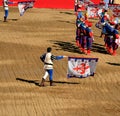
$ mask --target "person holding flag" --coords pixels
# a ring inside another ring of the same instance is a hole
[[[8,21],[7,20],[7,19],[9,12],[9,6],[7,5],[12,4],[16,2],[12,2],[8,0],[3,0],[3,4],[4,12],[4,22]]]
[[[44,62],[44,66],[45,72],[44,77],[43,75],[42,80],[40,84],[38,85],[42,87],[44,86],[44,83],[48,75],[49,75],[50,85],[51,86],[53,86],[53,60],[59,60],[65,58],[63,57],[68,57],[66,56],[56,56],[52,55],[51,50],[52,52],[52,48],[50,47],[47,48],[47,53],[44,53],[41,57],[40,55],[40,60],[41,58],[42,62]]]

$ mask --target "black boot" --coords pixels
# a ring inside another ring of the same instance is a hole
[[[40,84],[41,87],[45,86],[44,85],[45,79],[43,77],[42,80]]]
[[[7,20],[7,17],[4,16],[4,22],[8,21]]]
[[[53,84],[53,80],[50,80],[50,86],[56,86]]]

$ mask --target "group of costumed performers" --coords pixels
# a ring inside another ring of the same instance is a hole
[[[104,9],[103,9],[101,13],[100,18],[101,28],[102,26],[101,31],[102,29],[100,37],[103,37],[104,39],[105,44],[105,48],[108,53],[112,55],[116,55],[116,51],[118,47],[117,38],[118,40],[120,39],[119,32],[120,28],[120,24],[119,19],[114,17],[115,16],[110,17],[107,13],[108,10]]]
[[[77,14],[76,25],[76,43],[78,47],[79,47],[81,52],[86,54],[90,54],[91,53],[91,49],[94,38],[93,37],[93,33],[91,27],[92,27],[92,23],[88,21],[87,14],[86,12],[83,16],[82,8],[81,10],[81,5],[79,5],[77,11],[76,16]]]
[[[109,8],[106,9],[106,7],[102,9],[101,10],[98,15],[99,16],[99,20],[96,26],[97,27],[100,29],[101,29],[101,33],[100,37],[103,38],[104,38],[105,46],[105,48],[108,54],[112,55],[116,55],[116,51],[120,45],[120,37],[119,33],[120,27],[120,21],[118,17],[111,16],[111,18],[108,13]],[[76,43],[82,53],[87,54],[87,55],[91,53],[92,44],[94,40],[93,33],[92,28],[91,30],[92,24],[90,21],[88,21],[87,13],[83,14],[82,6],[83,5],[79,4],[77,6],[76,17],[77,15],[76,22]],[[102,1],[104,0],[100,0]]]

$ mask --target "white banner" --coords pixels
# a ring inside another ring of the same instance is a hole
[[[88,17],[89,18],[95,18],[99,16],[102,11],[103,7],[104,8],[106,7],[103,5],[99,5],[91,4],[93,5],[88,5],[87,11]],[[120,17],[120,4],[109,4],[108,6],[109,8],[112,12],[115,17]]]
[[[87,11],[88,17],[89,18],[98,18],[96,17],[100,16],[101,13],[103,8],[104,8],[104,5],[98,5],[92,4],[94,5],[88,5]]]
[[[116,17],[120,17],[120,4],[111,4],[113,5],[109,5],[109,7],[112,11],[114,16]]]
[[[91,76],[95,76],[94,75],[96,69],[96,65],[98,61],[98,58],[83,58],[69,57],[68,60],[68,75],[67,73],[68,78],[75,77],[79,77],[79,78]]]
[[[34,4],[35,1],[26,1],[22,2],[18,2],[18,7],[20,14],[20,16],[23,16],[24,13],[27,9],[32,8],[33,8]]]

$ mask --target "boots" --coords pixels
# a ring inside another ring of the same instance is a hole
[[[43,77],[42,80],[40,84],[41,87],[45,86],[44,85],[45,79]]]
[[[8,21],[7,20],[7,17],[4,16],[4,22]]]
[[[113,51],[112,55],[115,56],[116,56],[116,50],[113,50]]]
[[[89,48],[87,51],[87,54],[88,56],[91,52]]]
[[[53,80],[50,80],[50,86],[56,86],[53,84]]]
[[[80,41],[76,40],[76,45],[79,46],[79,42]]]
[[[109,53],[109,54],[113,54],[113,49],[111,48],[108,49]]]

